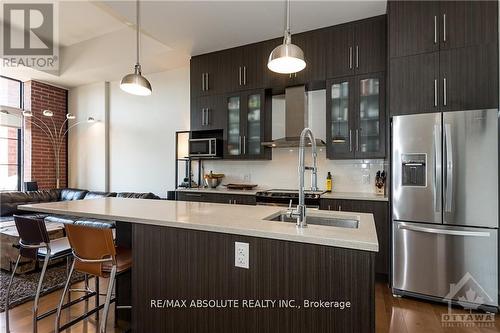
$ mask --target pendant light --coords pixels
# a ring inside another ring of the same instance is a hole
[[[286,20],[285,18],[286,25],[284,35],[283,44],[276,47],[271,53],[267,65],[270,70],[277,73],[286,74],[296,73],[302,70],[306,67],[306,63],[304,59],[304,54],[301,48],[291,43],[290,22],[290,0],[286,0]]]
[[[121,79],[120,88],[124,91],[131,94],[143,96],[151,95],[152,91],[151,85],[147,79],[142,76],[141,70],[141,66],[139,61],[140,35],[140,15],[139,0],[136,0],[136,42],[137,46],[136,51],[136,55],[137,61],[134,68],[134,73],[128,74]]]

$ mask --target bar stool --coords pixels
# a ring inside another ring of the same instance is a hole
[[[70,224],[66,226],[66,231],[72,250],[74,259],[57,309],[55,328],[55,332],[57,333],[67,328],[76,322],[70,322],[60,327],[60,317],[65,295],[68,290],[74,270],[97,277],[109,278],[109,281],[104,306],[103,315],[100,321],[100,325],[99,332],[104,333],[106,329],[107,322],[110,303],[114,302],[116,298],[112,298],[112,294],[116,275],[122,273],[131,268],[132,259],[130,250],[119,247],[115,247],[113,240],[113,234],[111,229],[96,228],[87,226]],[[103,306],[99,305],[91,311],[98,311]]]
[[[10,291],[14,276],[21,258],[22,257],[34,260],[42,260],[44,261],[36,292],[32,310],[33,332],[37,333],[37,322],[42,319],[56,312],[56,309],[44,313],[38,316],[38,308],[39,298],[43,281],[49,261],[57,259],[67,258],[67,268],[71,257],[71,250],[67,237],[54,240],[50,240],[45,224],[42,218],[25,217],[14,215],[15,224],[20,238],[18,247],[19,253],[7,287],[5,310],[6,333],[10,333],[9,318]]]

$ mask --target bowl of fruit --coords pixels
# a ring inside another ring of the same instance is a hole
[[[205,184],[210,188],[216,188],[221,184],[223,177],[224,179],[224,174],[217,174],[210,171],[210,173],[205,175],[204,178]]]

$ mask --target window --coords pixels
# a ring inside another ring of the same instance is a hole
[[[0,125],[0,191],[13,190],[20,190],[21,184],[21,144],[21,129],[17,128]]]
[[[17,108],[22,109],[22,99],[23,95],[22,88],[22,82],[17,80],[12,79],[4,76],[0,76],[0,105],[8,106]]]
[[[19,117],[14,115],[11,111],[7,110],[0,113],[0,191],[21,190],[22,168],[22,132],[21,128],[22,124]],[[23,93],[22,82],[2,76],[0,76],[0,106],[5,106],[20,109],[22,108]]]

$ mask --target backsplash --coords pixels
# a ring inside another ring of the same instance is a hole
[[[206,174],[211,171],[226,174],[222,184],[233,182],[258,184],[260,188],[279,188],[286,189],[298,187],[298,148],[292,149],[273,149],[273,159],[269,161],[243,161],[217,160],[203,162]],[[331,172],[333,176],[333,190],[339,192],[356,192],[371,193],[375,192],[375,181],[376,171],[388,168],[388,164],[381,160],[327,160],[324,147],[318,154],[318,185],[320,189],[325,189],[327,172]],[[306,152],[306,165],[311,165],[310,148]],[[306,187],[310,187],[310,172],[306,171]]]

